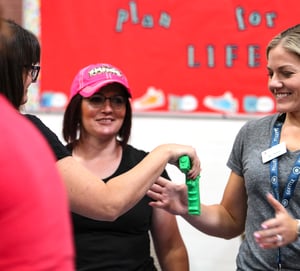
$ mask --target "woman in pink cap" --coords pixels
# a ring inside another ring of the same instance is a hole
[[[65,111],[63,126],[63,135],[74,158],[108,184],[112,178],[127,172],[139,163],[148,154],[128,144],[128,140],[130,136],[132,117],[132,111],[130,102],[131,92],[125,75],[117,68],[109,64],[100,63],[83,68],[76,76],[71,87],[71,99]],[[188,256],[184,243],[179,232],[175,216],[158,209],[153,209],[149,205],[150,198],[146,196],[136,202],[135,206],[116,220],[111,222],[97,221],[74,213],[72,214],[75,239],[77,270],[139,270],[144,271],[157,270],[150,252],[150,231],[153,238],[155,250],[162,270],[182,271],[189,270]],[[169,178],[165,170],[161,176]],[[131,189],[130,182],[127,190]]]
[[[190,172],[192,178],[198,175],[200,170],[200,163],[194,147],[177,144],[166,144],[158,146],[149,153],[141,163],[125,175],[120,175],[107,184],[88,170],[74,159],[58,138],[37,116],[30,114],[24,114],[36,127],[43,135],[48,142],[56,158],[56,165],[62,177],[67,189],[71,209],[75,212],[96,219],[107,220],[111,221],[127,211],[143,196],[160,175],[168,162],[177,165],[178,157],[185,154],[190,155],[193,162],[193,166]],[[17,110],[21,110],[28,100],[28,89],[32,83],[36,82],[38,77],[40,68],[39,64],[40,60],[40,45],[37,37],[30,32],[14,22],[2,20],[2,24],[5,25],[10,33],[10,37],[7,41],[7,49],[12,56],[10,59],[5,61],[0,67],[0,93],[7,97],[8,99]],[[131,184],[131,189],[127,189],[129,184]],[[127,180],[129,175],[131,180]]]
[[[136,166],[131,170],[121,175],[114,178],[107,184],[74,159],[69,152],[54,133],[36,116],[29,114],[23,114],[41,133],[47,141],[55,157],[56,166],[66,188],[70,208],[73,212],[96,219],[103,220],[112,221],[135,205],[137,201],[141,199],[149,188],[158,178],[168,162],[176,165],[179,157],[185,154],[190,155],[193,162],[193,167],[190,172],[191,178],[197,176],[200,170],[200,162],[196,154],[195,149],[190,146],[175,144],[166,144],[158,146],[152,151]],[[37,37],[30,32],[14,22],[1,19],[1,26],[8,32],[5,37],[0,35],[0,45],[4,47],[0,54],[0,91],[10,102],[16,110],[20,111],[27,101],[28,89],[38,78],[40,68],[39,64],[40,60],[40,45]],[[40,260],[46,263],[45,269],[50,270],[55,270],[47,267],[52,264],[49,258],[44,257]],[[18,254],[11,254],[11,258],[6,260],[11,263],[19,260]],[[8,250],[12,251],[17,249],[17,245],[13,246],[5,245],[1,239],[1,244]],[[28,261],[26,270],[36,270]],[[8,270],[1,267],[1,261],[5,256],[0,254],[0,270]],[[24,137],[24,144],[33,138]],[[22,228],[25,237],[27,233],[26,228]],[[23,270],[16,265],[14,270]],[[31,242],[33,240],[26,238],[27,242]],[[35,157],[38,165],[39,157]],[[37,254],[31,253],[27,254],[33,256]],[[20,136],[24,136],[21,129]],[[59,242],[56,242],[58,247],[60,246]],[[16,164],[16,171],[18,168],[18,164]],[[41,178],[41,182],[46,181]],[[31,222],[36,223],[36,219]],[[14,197],[10,200],[16,200]],[[66,242],[66,239],[61,241]],[[22,243],[23,246],[27,244]]]

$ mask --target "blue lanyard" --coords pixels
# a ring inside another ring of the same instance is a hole
[[[270,180],[273,191],[274,196],[285,208],[288,206],[289,202],[293,195],[300,173],[300,155],[298,155],[287,181],[283,193],[281,201],[280,198],[279,190],[278,171],[278,159],[277,157],[271,160],[270,165]],[[275,146],[275,145],[279,144],[280,139],[280,135],[283,124],[284,123],[280,121],[276,121],[273,128],[271,147]],[[278,270],[281,270],[281,252],[279,247],[278,251],[277,262]]]
[[[281,202],[284,207],[287,207],[291,198],[292,198],[300,173],[300,155],[299,155],[296,160],[290,174],[289,173],[288,179],[285,186],[282,198],[282,200],[280,200],[279,190],[278,171],[278,158],[274,158],[270,163],[270,179],[273,191],[274,196],[277,200]],[[275,146],[275,145],[279,144],[281,130],[283,123],[281,122],[276,122],[273,128],[273,132],[272,136],[271,147]]]

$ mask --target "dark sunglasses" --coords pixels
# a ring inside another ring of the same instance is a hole
[[[123,108],[126,103],[126,99],[124,96],[118,95],[107,97],[101,94],[97,94],[85,99],[91,104],[89,105],[91,105],[96,108],[102,108],[105,106],[106,100],[109,100],[110,104],[112,108],[117,110]]]

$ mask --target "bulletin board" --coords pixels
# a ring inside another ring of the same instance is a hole
[[[267,86],[268,79],[265,50],[270,39],[282,30],[299,22],[299,0],[218,0],[202,1],[170,0],[166,1],[156,0],[115,0],[111,1],[97,0],[41,0],[40,10],[41,18],[40,38],[42,49],[40,88],[40,104],[42,108],[62,108],[68,100],[70,85],[78,70],[92,63],[110,63],[121,69],[127,77],[133,93],[132,104],[134,112],[154,113],[225,114],[231,115],[262,114],[274,112],[274,102]]]

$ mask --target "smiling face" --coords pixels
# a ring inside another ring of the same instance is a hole
[[[83,98],[81,106],[81,120],[82,124],[81,131],[81,136],[90,136],[95,137],[98,139],[109,140],[117,136],[123,124],[126,113],[126,103],[128,98],[124,94],[124,90],[122,86],[118,84],[110,84],[101,88],[101,90],[89,98]],[[102,98],[105,97],[104,102],[99,103],[99,94]],[[109,99],[113,97],[113,100]],[[123,97],[123,103],[121,102]]]
[[[274,97],[276,102],[277,111],[282,113],[285,112],[300,112],[300,57],[293,53],[292,53],[285,49],[279,44],[279,45],[269,51],[268,56],[268,63],[267,65],[269,76],[268,86]]]

